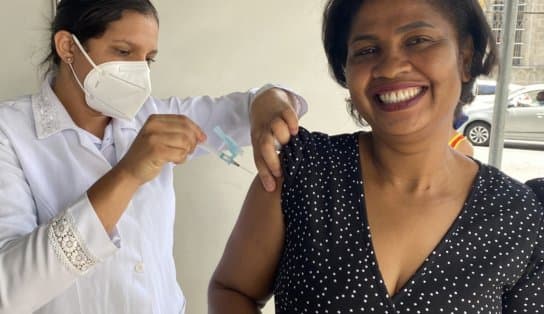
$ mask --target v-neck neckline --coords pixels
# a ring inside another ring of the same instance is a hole
[[[442,251],[449,241],[455,231],[472,206],[478,190],[478,183],[482,177],[484,169],[483,165],[475,159],[471,158],[478,166],[478,170],[473,181],[468,195],[461,209],[447,230],[433,249],[425,258],[417,269],[401,287],[392,295],[389,294],[386,284],[381,271],[375,251],[372,236],[371,228],[368,219],[364,184],[363,171],[361,163],[360,144],[359,139],[363,131],[360,131],[353,134],[353,139],[356,144],[351,146],[356,150],[355,155],[354,162],[356,162],[355,168],[359,177],[358,193],[362,196],[359,200],[359,207],[364,229],[363,235],[369,243],[368,245],[370,252],[372,264],[375,266],[371,267],[376,279],[376,283],[384,300],[394,307],[403,297],[408,291],[410,287],[414,285],[417,279],[423,275],[429,264],[433,261],[433,257]]]

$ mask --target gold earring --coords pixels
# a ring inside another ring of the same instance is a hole
[[[73,60],[72,57],[66,57],[65,62],[69,64],[72,64]]]

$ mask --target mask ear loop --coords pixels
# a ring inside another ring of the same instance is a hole
[[[71,34],[72,37],[75,43],[78,47],[79,49],[88,61],[93,67],[93,68],[97,68],[97,66],[92,60],[86,52],[76,36],[73,34]]]
[[[89,94],[88,93],[84,87],[81,83],[76,74],[72,65],[72,63],[68,63],[68,65],[77,83],[85,94]]]
[[[76,45],[91,65],[96,69],[97,69],[97,67],[93,61],[90,58],[75,35],[71,34],[72,37]],[[80,81],[76,74],[71,61],[70,63],[69,61],[68,65],[77,83],[85,94],[89,95],[88,91],[84,88],[84,86]]]

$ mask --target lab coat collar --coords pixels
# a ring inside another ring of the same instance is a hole
[[[67,129],[76,129],[77,127],[64,107],[56,95],[53,91],[51,86],[55,76],[51,73],[48,74],[41,87],[40,93],[32,97],[32,107],[36,129],[36,135],[40,140]]]
[[[40,93],[32,97],[32,107],[36,128],[36,134],[39,139],[43,139],[55,134],[64,130],[72,129],[76,130],[80,129],[74,122],[52,89],[52,84],[54,80],[54,73],[49,73],[42,84]],[[136,124],[134,120],[128,121],[117,119],[113,119],[113,124],[121,128],[137,130]]]

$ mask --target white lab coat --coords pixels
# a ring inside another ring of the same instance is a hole
[[[250,144],[248,108],[259,90],[230,94],[221,98],[199,97],[181,99],[174,97],[164,100],[149,98],[131,123],[113,119],[103,139],[98,139],[76,126],[51,89],[50,78],[43,83],[40,93],[0,105],[0,314],[36,313],[45,314],[91,314],[184,313],[185,299],[176,281],[176,272],[172,254],[175,207],[172,165],[166,165],[158,177],[142,186],[137,192],[118,223],[112,237],[107,234],[97,217],[86,195],[87,189],[102,176],[124,155],[150,114],[184,114],[197,123],[210,136],[212,128],[217,125],[242,145]],[[217,137],[209,136],[210,144],[217,147],[221,144]],[[302,100],[301,112],[305,112],[308,105]]]

